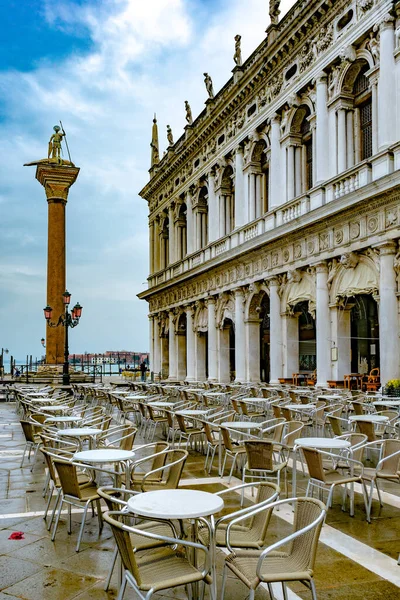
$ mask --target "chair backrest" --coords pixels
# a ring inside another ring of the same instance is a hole
[[[63,492],[64,495],[69,495],[74,497],[81,498],[81,492],[77,476],[76,466],[70,462],[56,458],[53,458],[53,462],[58,474]]]
[[[310,477],[320,481],[325,482],[325,472],[323,466],[322,456],[318,450],[313,448],[303,447],[301,449],[305,458]]]
[[[301,436],[301,432],[304,427],[304,423],[300,421],[293,420],[286,424],[285,433],[282,442],[291,448],[293,447],[296,439]]]
[[[250,518],[249,529],[258,533],[258,542],[260,546],[264,545],[269,523],[274,509],[269,510],[261,511]],[[280,492],[280,488],[277,484],[270,482],[262,482],[258,484],[258,488],[256,500],[256,504],[264,503],[265,502],[276,494]]]
[[[221,426],[220,429],[223,440],[223,443],[225,447],[225,449],[232,451],[234,446],[233,446],[229,431],[226,427]]]
[[[106,512],[103,516],[104,520],[110,525],[115,539],[124,569],[130,572],[134,578],[138,586],[140,586],[142,582],[140,575],[133,548],[129,531],[125,531],[123,528],[123,523],[115,518],[116,517],[122,519],[127,515],[121,512],[117,513],[113,512]]]
[[[291,410],[283,406],[279,408],[281,409],[280,410],[282,415],[286,420],[288,422],[292,420],[292,415]]]
[[[391,422],[397,420],[399,417],[399,413],[393,410],[381,410],[383,411],[379,411],[377,414],[388,417],[389,421]]]
[[[352,404],[356,415],[360,416],[364,414],[364,407],[362,402],[356,401],[358,402],[353,401]]]
[[[230,398],[230,402],[233,409],[238,415],[240,415],[240,411],[239,407],[238,402],[235,398]]]
[[[289,552],[292,558],[292,562],[296,563],[296,571],[305,571],[312,572],[314,568],[319,537],[324,519],[322,517],[313,528],[293,540]],[[293,533],[312,524],[321,514],[326,512],[326,506],[320,501],[313,498],[297,498],[295,502],[294,513]]]
[[[340,436],[344,433],[343,432],[341,425],[341,419],[338,417],[329,414],[328,418],[334,435],[336,436]]]
[[[372,382],[376,381],[379,377],[380,376],[380,372],[379,368],[372,368],[370,372],[368,378],[368,382]]]
[[[371,442],[376,441],[375,428],[374,423],[370,421],[356,421],[356,422],[359,432],[367,436],[368,442]]]
[[[203,421],[201,420],[200,422],[204,430],[204,431],[207,441],[208,442],[212,444],[213,444],[215,440],[213,435],[212,432],[210,425],[207,421]]]
[[[280,406],[275,404],[272,404],[272,408],[273,412],[275,418],[280,418],[283,416],[281,410]]]
[[[23,420],[20,421],[22,427],[25,438],[27,442],[35,443],[34,436],[34,427],[31,422]]]
[[[399,451],[400,451],[400,440],[396,439],[387,439],[383,441],[383,446],[381,454],[381,458],[385,458],[390,456]],[[400,470],[400,454],[396,454],[398,455],[392,457],[385,460],[382,466],[382,472],[391,473],[396,476]]]
[[[274,442],[271,440],[244,440],[244,446],[246,450],[247,458],[247,465],[250,470],[273,470],[273,456]]]
[[[137,428],[133,426],[129,425],[127,426],[126,426],[122,436],[119,443],[119,448],[122,450],[132,450],[133,445],[137,431]]]
[[[240,408],[241,410],[243,415],[245,416],[249,416],[248,407],[247,408],[247,403],[240,400],[239,401]],[[233,403],[234,402],[231,398],[231,402]]]
[[[97,492],[99,496],[105,500],[107,506],[110,511],[117,511],[121,510],[127,504],[127,500],[136,493],[132,491],[120,488],[108,487],[105,486],[98,488]]]
[[[179,428],[182,433],[187,433],[187,429],[185,420],[184,416],[178,413],[175,414],[175,415],[178,425]]]
[[[56,483],[56,473],[53,462],[52,457],[47,449],[46,449],[42,447],[40,449],[44,456],[47,468],[48,468],[49,475],[51,480],[55,483]]]
[[[164,463],[160,468],[164,467],[162,471],[161,471],[163,479],[159,483],[161,489],[175,489],[178,487],[186,460],[188,455],[188,452],[182,449],[172,449],[165,452],[162,456]],[[146,480],[143,480],[141,488],[143,492],[147,491],[157,489],[157,484],[154,480],[149,480],[150,484],[146,489]]]

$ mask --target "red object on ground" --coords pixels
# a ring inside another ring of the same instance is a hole
[[[11,534],[8,539],[11,540],[17,540],[24,539],[24,533],[20,531],[16,531]]]

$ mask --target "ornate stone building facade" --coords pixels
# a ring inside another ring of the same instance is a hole
[[[279,22],[279,2],[270,2],[271,21],[266,38],[243,65],[236,62],[232,77],[215,97],[211,86],[205,110],[185,128],[185,134],[159,159],[157,133],[154,124],[150,181],[140,193],[149,203],[150,271],[147,290],[139,296],[149,302],[151,370],[169,380],[254,381],[277,381],[296,372],[317,370],[317,386],[351,373],[364,373],[379,366],[382,382],[400,377],[399,350],[400,190],[400,3],[389,0],[299,0]]]

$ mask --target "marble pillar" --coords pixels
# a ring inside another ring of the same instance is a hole
[[[219,359],[218,366],[218,381],[222,383],[230,383],[230,343],[229,328],[217,328],[218,346],[218,355]]]
[[[218,225],[219,219],[218,202],[218,198],[216,198],[215,189],[215,181],[214,174],[210,172],[208,175],[208,232],[209,243],[215,241],[219,236]]]
[[[394,108],[398,99],[396,99],[396,87],[394,84],[395,64],[394,53],[394,18],[386,14],[380,25],[380,64],[378,94],[378,134],[379,150],[382,150],[396,141],[396,113]]]
[[[177,356],[176,347],[176,343],[175,326],[176,318],[172,311],[169,314],[169,335],[168,339],[169,345],[168,344],[169,362],[169,370],[168,379],[174,381],[177,379],[177,367],[176,354]]]
[[[194,244],[194,217],[191,198],[191,194],[188,192],[186,195],[186,201],[185,201],[187,209],[186,217],[187,237],[187,254],[191,254],[195,251]]]
[[[330,151],[329,124],[328,109],[327,76],[325,72],[321,72],[316,79],[316,127],[315,136],[316,142],[315,146],[316,150],[316,179],[314,180],[316,184],[323,182],[329,178],[329,161]]]
[[[283,361],[283,378],[292,378],[293,374],[299,372],[299,329],[298,318],[288,313],[286,313],[281,315],[282,325]],[[271,333],[271,339],[272,337],[272,331]]]
[[[343,375],[351,373],[351,309],[352,305],[347,308],[333,304],[330,308],[331,334],[331,348],[337,350],[329,350],[336,355],[331,356],[332,362],[332,380],[343,380]]]
[[[285,202],[286,198],[285,194],[282,194],[281,181],[281,158],[280,135],[280,122],[281,120],[279,115],[275,114],[271,121],[271,148],[270,171],[270,196],[269,200],[270,210],[272,210],[281,204]]]
[[[379,247],[380,257],[380,275],[379,298],[379,325],[380,347],[380,364],[381,382],[384,386],[389,379],[400,379],[400,349],[398,327],[398,310],[396,273],[394,269],[394,259],[397,251],[397,247],[395,243],[391,241],[383,244]]]
[[[168,208],[169,216],[169,264],[176,262],[175,249],[175,231],[174,214],[174,210],[172,205]]]
[[[281,310],[281,305],[279,293],[279,281],[277,277],[274,277],[266,281],[269,285],[270,295],[270,383],[277,384],[282,376],[282,333]]]
[[[154,356],[152,362],[152,369],[154,373],[154,377],[158,376],[161,370],[160,356],[161,352],[160,327],[159,329],[159,319],[158,315],[155,315],[153,321],[153,333],[154,345],[153,343],[154,351]]]
[[[346,110],[343,108],[339,108],[338,111],[337,122],[338,120],[338,172],[339,174],[346,170],[347,166],[347,156],[346,133]]]
[[[206,349],[207,337],[205,333],[196,332],[195,337],[195,381],[205,381],[207,376],[206,373],[206,357],[207,347]]]
[[[241,287],[234,290],[235,294],[235,369],[236,375],[235,382],[244,382],[246,379],[246,366],[247,358],[245,338],[244,309],[244,292]]]
[[[295,188],[295,146],[291,144],[287,146],[287,199],[288,201],[294,198],[296,193]]]
[[[212,382],[218,381],[218,367],[219,359],[218,350],[216,322],[216,306],[214,297],[211,296],[206,300],[208,316],[208,366],[209,364],[208,373],[208,380]]]
[[[187,366],[186,373],[186,381],[195,381],[195,341],[194,320],[194,306],[188,306],[185,308],[186,316],[186,362]]]
[[[245,354],[247,358],[246,365],[246,375],[245,380],[249,382],[260,382],[260,319],[256,319],[249,319],[245,322],[246,344]]]
[[[235,220],[234,227],[237,228],[242,226],[246,223],[245,216],[245,206],[244,202],[245,196],[245,192],[244,188],[245,184],[245,179],[243,171],[244,163],[243,152],[243,148],[240,146],[236,148],[235,155]]]
[[[328,274],[328,268],[326,262],[322,262],[315,265],[316,273],[316,341],[317,363],[317,387],[326,387],[328,379],[331,379],[331,355],[330,357],[331,337],[330,312],[329,307],[329,293],[327,284]]]

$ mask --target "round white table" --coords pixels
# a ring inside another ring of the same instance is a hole
[[[209,411],[208,409],[186,409],[188,410],[177,411],[177,414],[185,416],[202,416],[206,415]]]
[[[152,491],[136,495],[132,497],[128,500],[128,506],[131,511],[141,516],[165,519],[194,519],[214,514],[223,508],[224,502],[222,498],[211,493],[202,491],[186,489],[173,489],[169,490],[162,490]]]
[[[367,414],[363,415],[353,415],[349,417],[349,421],[352,422],[363,421],[375,423],[386,423],[390,420],[387,416],[372,414],[365,415]]]
[[[240,398],[236,401],[241,402],[243,402],[247,404],[255,404],[259,403],[260,404],[264,403],[269,399],[265,398],[254,397],[250,397],[248,398]]]
[[[291,404],[283,405],[282,408],[285,408],[290,410],[291,411],[308,411],[315,410],[317,406],[313,403],[309,403],[307,404]]]
[[[380,399],[373,402],[373,405],[376,406],[395,407],[400,407],[400,399],[396,400],[392,398],[393,399]]]
[[[133,400],[133,401],[140,400],[145,400],[148,396],[141,394],[143,395],[136,394],[138,395],[133,395],[131,394],[126,396],[124,400],[128,401]],[[117,396],[119,394],[113,394]]]
[[[94,464],[116,463],[118,469],[119,464],[133,459],[135,455],[135,452],[126,450],[101,448],[102,449],[95,449],[83,451],[75,453],[73,458],[76,461]],[[120,474],[118,470],[114,474],[115,477],[114,482],[116,487],[120,487]]]
[[[171,408],[175,405],[174,404],[173,402],[161,401],[153,401],[155,402],[151,402],[147,403],[152,407],[161,408]]]
[[[46,406],[41,406],[41,410],[45,411],[46,412],[54,412],[61,411],[61,412],[69,410],[71,408],[67,405],[44,405]]]
[[[82,418],[81,417],[69,415],[67,416],[59,415],[61,416],[57,416],[49,417],[45,419],[45,423],[69,423],[78,422],[82,420]]]
[[[248,421],[234,421],[230,422],[225,422],[221,423],[221,426],[232,429],[244,430],[255,429],[260,429],[261,427],[261,423],[259,423]]]
[[[297,438],[294,443],[294,452],[292,474],[292,497],[296,497],[296,481],[297,473],[296,468],[297,464],[296,453],[298,448],[304,447],[308,447],[323,450],[334,450],[345,449],[351,447],[351,443],[347,440],[334,438],[312,437],[307,438]]]
[[[100,435],[103,431],[102,429],[86,427],[81,428],[61,429],[57,431],[57,436],[64,436],[82,438],[89,438],[89,445],[91,449],[95,444],[96,436]]]

